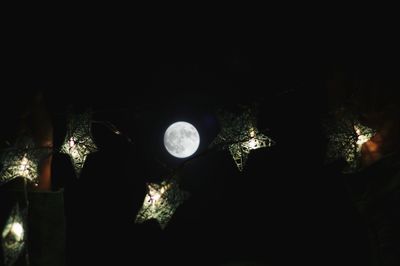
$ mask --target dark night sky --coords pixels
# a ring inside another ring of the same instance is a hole
[[[196,261],[208,263],[247,260],[262,261],[277,265],[301,264],[316,265],[363,265],[368,258],[368,244],[364,226],[346,193],[342,178],[332,169],[323,166],[325,146],[321,120],[329,107],[326,89],[327,80],[341,73],[348,81],[355,77],[390,80],[395,72],[389,66],[392,62],[389,50],[378,52],[369,48],[337,41],[337,46],[330,38],[308,43],[295,36],[279,41],[274,38],[264,40],[247,36],[195,38],[177,44],[162,35],[149,43],[118,38],[113,41],[83,37],[75,40],[55,40],[42,46],[37,44],[21,55],[16,48],[15,58],[11,54],[6,87],[11,96],[11,108],[17,113],[35,89],[44,89],[48,107],[54,118],[56,146],[63,138],[63,115],[71,103],[78,111],[90,107],[95,111],[94,119],[110,121],[132,138],[134,145],[129,145],[100,126],[94,126],[93,133],[101,151],[90,157],[79,182],[73,179],[71,168],[62,156],[56,157],[53,169],[56,182],[65,187],[69,261],[99,261],[116,257],[134,261],[145,258],[152,251],[161,252],[150,260],[159,261],[165,259],[183,265],[195,265]],[[259,102],[259,127],[278,143],[275,147],[252,152],[243,173],[239,173],[228,151],[214,152],[195,160],[184,168],[182,186],[193,195],[178,211],[164,233],[152,224],[138,226],[132,223],[135,208],[139,208],[142,202],[144,185],[148,178],[158,178],[165,170],[153,158],[158,159],[169,167],[176,167],[180,161],[169,156],[162,145],[162,137],[165,129],[172,121],[183,120],[193,123],[199,130],[201,137],[200,151],[204,150],[219,131],[215,113],[218,108],[228,108],[253,102]],[[15,116],[4,114],[6,107],[2,106],[3,119],[12,124]]]

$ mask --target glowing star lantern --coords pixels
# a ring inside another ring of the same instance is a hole
[[[39,166],[40,162],[49,154],[50,148],[35,148],[32,140],[27,139],[16,144],[14,148],[10,149],[4,151],[2,157],[2,170],[0,173],[0,184],[8,182],[18,177],[22,177],[38,185]]]
[[[4,260],[4,265],[9,266],[14,264],[21,254],[25,246],[26,237],[25,228],[25,215],[19,210],[19,206],[18,202],[12,210],[8,219],[2,232],[2,245]]]
[[[242,171],[251,150],[268,147],[271,147],[274,143],[274,141],[265,135],[259,132],[256,127],[256,120],[250,109],[239,116],[235,116],[227,113],[220,115],[221,131],[220,133],[212,144],[213,146],[222,144],[225,148],[227,146],[239,170]]]
[[[85,113],[85,114],[73,116],[70,119],[68,126],[66,137],[62,146],[61,147],[61,152],[69,155],[72,161],[77,177],[79,177],[82,169],[84,165],[86,159],[89,154],[97,151],[97,147],[93,140],[91,133],[91,117],[90,113]]]
[[[157,219],[162,229],[164,229],[173,215],[175,211],[183,202],[188,197],[188,193],[180,190],[178,184],[174,181],[164,181],[160,184],[152,183],[148,184],[148,192],[144,200],[142,207],[137,216],[135,222],[138,223],[142,223],[147,220],[152,219]]]
[[[374,130],[370,128],[363,125],[355,119],[351,117],[346,117],[328,129],[328,137],[327,162],[331,162],[340,158],[344,158],[348,165],[343,171],[343,173],[351,173],[356,171],[360,169],[361,149],[363,144],[368,141],[374,136],[375,132]]]

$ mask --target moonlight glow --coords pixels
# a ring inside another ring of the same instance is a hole
[[[190,156],[194,154],[197,150],[199,146],[200,142],[200,138],[199,134],[197,130],[194,126],[189,123],[185,122],[176,122],[169,126],[166,131],[164,135],[164,144],[166,149],[169,153],[175,157],[180,158],[185,158]]]

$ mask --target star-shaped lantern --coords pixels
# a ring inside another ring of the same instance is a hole
[[[17,143],[13,148],[9,149],[3,151],[2,158],[2,169],[0,173],[0,184],[8,182],[18,177],[22,177],[36,184],[37,185],[39,181],[38,179],[40,162],[47,156],[51,153],[49,148],[36,148],[32,140],[32,139],[27,138],[19,141]]]
[[[180,190],[179,186],[177,182],[173,180],[167,180],[169,181],[164,181],[159,184],[155,183],[148,183],[148,191],[145,197],[142,207],[138,213],[136,217],[136,223],[142,223],[147,220],[152,219],[157,219],[162,229],[164,229],[173,215],[175,211],[188,197],[190,193]]]
[[[89,154],[97,151],[97,147],[93,140],[91,133],[91,113],[85,113],[80,115],[71,116],[68,125],[66,137],[61,147],[61,152],[69,155],[72,161],[77,177],[79,177],[82,169],[85,163],[86,158]]]
[[[363,125],[352,116],[348,115],[329,127],[327,127],[328,135],[327,162],[331,162],[343,157],[348,165],[343,171],[343,173],[351,173],[360,169],[361,149],[362,145],[373,137],[376,132],[372,129]]]
[[[9,266],[13,265],[20,256],[25,247],[26,237],[26,211],[20,211],[18,202],[13,208],[2,232],[2,245],[4,261],[4,265]]]
[[[236,116],[231,113],[225,113],[220,115],[221,130],[219,134],[212,144],[212,146],[221,145],[226,149],[227,146],[239,170],[242,171],[251,150],[268,147],[271,147],[274,143],[274,141],[265,135],[259,132],[256,127],[256,120],[250,108],[239,116]]]

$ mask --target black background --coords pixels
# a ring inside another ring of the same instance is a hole
[[[67,226],[67,260],[71,266],[115,260],[114,265],[160,265],[167,262],[173,265],[216,265],[224,262],[245,260],[265,262],[274,265],[304,264],[313,265],[368,265],[369,251],[365,225],[350,202],[343,179],[334,168],[323,165],[326,146],[321,121],[329,109],[326,81],[341,74],[346,79],[383,80],[395,85],[396,61],[388,40],[381,46],[370,45],[368,39],[356,40],[334,34],[312,39],[302,33],[272,35],[269,31],[249,32],[245,29],[226,36],[223,30],[210,34],[203,32],[177,40],[167,29],[141,36],[134,31],[121,32],[105,29],[94,34],[90,29],[70,38],[63,35],[52,38],[36,34],[34,39],[27,37],[27,45],[20,41],[7,55],[2,111],[5,138],[11,136],[17,115],[37,89],[44,90],[47,106],[54,120],[55,146],[59,146],[64,138],[66,109],[71,103],[78,112],[90,108],[94,111],[94,120],[110,121],[133,140],[133,145],[99,125],[94,125],[93,134],[100,151],[90,156],[78,181],[67,158],[57,154],[53,161],[53,185],[65,187],[65,207]],[[168,155],[162,144],[163,133],[169,124],[178,120],[185,120],[196,126],[201,136],[200,152],[205,150],[220,129],[214,112],[221,108],[230,109],[239,104],[248,104],[259,103],[258,127],[277,142],[276,146],[251,152],[243,173],[238,171],[228,151],[212,152],[189,163],[182,172],[182,187],[191,193],[191,198],[180,207],[164,232],[153,222],[137,226],[133,222],[145,194],[145,182],[162,177],[169,169],[178,166],[181,161]],[[186,31],[177,34],[185,37]]]

